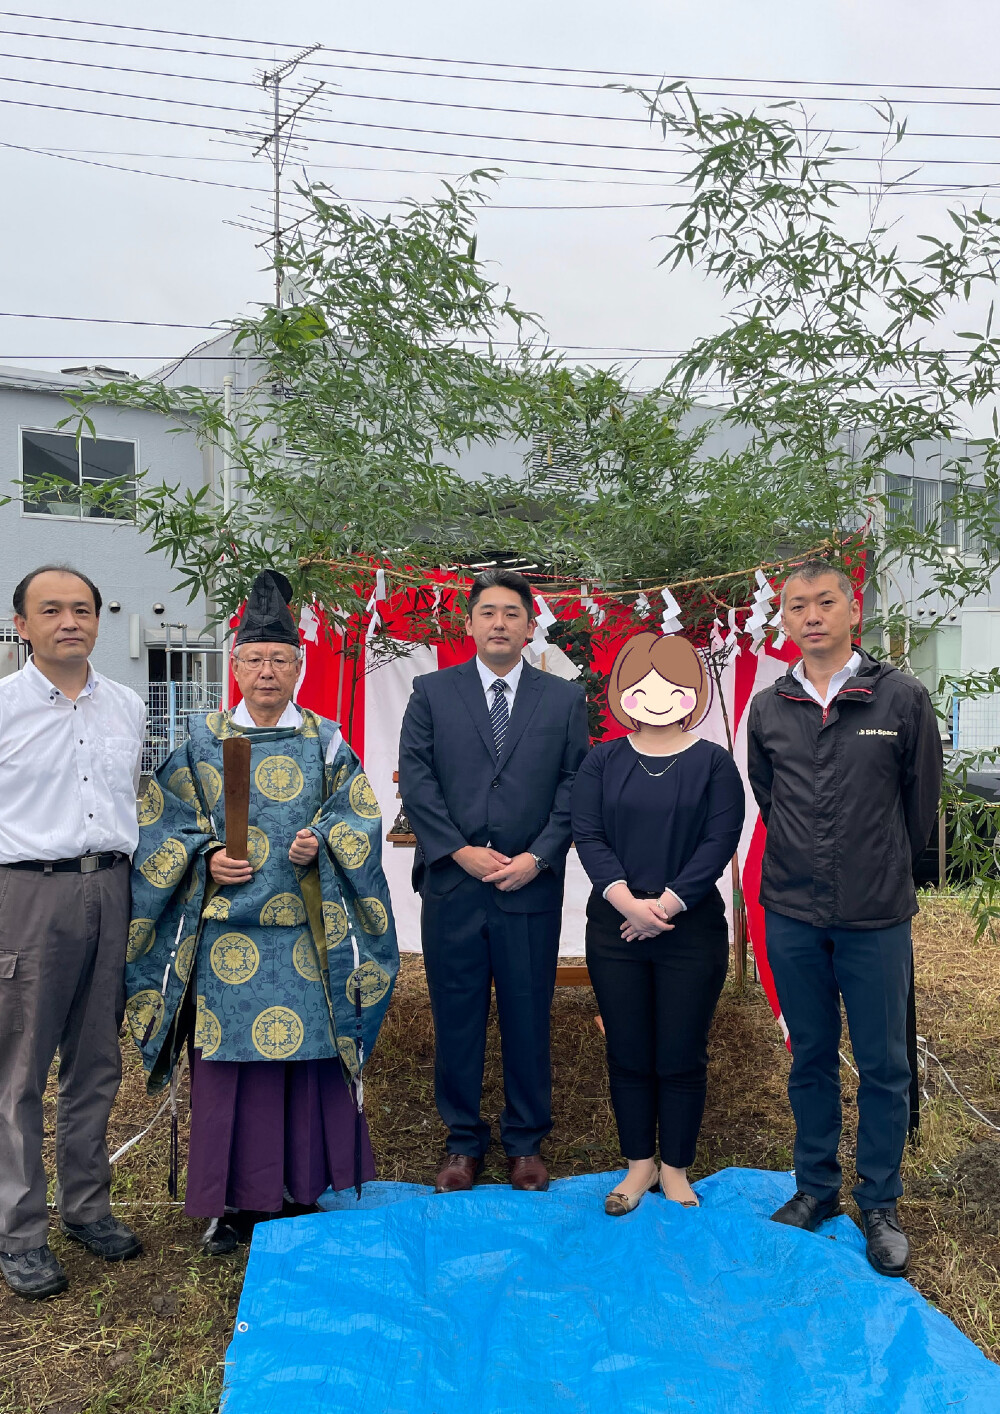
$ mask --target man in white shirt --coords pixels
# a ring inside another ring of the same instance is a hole
[[[0,681],[0,1273],[20,1297],[37,1300],[66,1289],[67,1276],[47,1245],[46,1177],[42,1161],[43,1097],[51,1061],[59,1050],[56,1204],[64,1233],[107,1261],[137,1257],[142,1247],[134,1233],[111,1215],[106,1127],[122,1074],[118,1035],[124,1013],[124,971],[129,919],[129,859],[139,839],[136,807],[146,710],[133,691],[97,674],[88,661],[98,635],[101,593],[87,577],[65,567],[45,566],[24,577],[14,592],[14,623],[33,653],[21,672]]]

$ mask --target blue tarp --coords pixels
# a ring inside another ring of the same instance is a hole
[[[592,1414],[945,1414],[1000,1414],[1000,1370],[906,1282],[878,1277],[866,1263],[861,1233],[845,1215],[808,1234],[768,1222],[767,1217],[794,1189],[788,1174],[729,1169],[697,1184],[703,1207],[689,1211],[652,1194],[628,1218],[607,1219],[601,1201],[617,1176],[606,1174],[560,1180],[541,1196],[491,1184],[445,1198],[415,1185],[369,1183],[359,1205],[353,1193],[328,1197],[329,1212],[257,1227],[228,1361],[225,1414]]]

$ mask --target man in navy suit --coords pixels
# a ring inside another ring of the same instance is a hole
[[[501,1037],[506,1105],[499,1126],[513,1187],[540,1191],[549,1185],[539,1146],[552,1127],[549,1022],[558,953],[565,860],[570,843],[570,795],[575,773],[589,746],[585,697],[580,687],[534,669],[520,655],[535,628],[533,597],[526,578],[510,570],[490,570],[477,577],[470,592],[466,629],[476,643],[477,656],[465,664],[416,678],[402,725],[398,768],[402,805],[419,842],[412,882],[422,898],[422,945],[436,1037],[435,1090],[437,1108],[449,1132],[446,1158],[435,1183],[438,1193],[469,1189],[482,1169],[491,1134],[480,1109],[491,980],[495,988]]]

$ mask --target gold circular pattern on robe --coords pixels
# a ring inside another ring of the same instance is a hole
[[[202,916],[207,919],[222,921],[228,919],[231,908],[231,900],[216,893],[204,908]]]
[[[243,933],[231,932],[220,935],[212,946],[210,953],[210,963],[213,971],[222,983],[237,985],[247,981],[256,973],[260,962],[260,954],[253,940]]]
[[[300,896],[286,892],[277,894],[268,900],[261,909],[260,923],[264,926],[292,927],[304,924],[307,918],[305,906]]]
[[[224,739],[234,734],[232,730],[228,712],[214,711],[206,715],[206,727],[217,739]]]
[[[330,901],[323,901],[322,908],[324,927],[328,945],[332,947],[338,946],[347,935],[349,928],[349,920],[343,907],[338,903]]]
[[[167,787],[170,792],[186,803],[191,804],[198,804],[197,792],[192,771],[186,767],[181,767],[172,772],[167,782]]]
[[[361,996],[361,1004],[363,1008],[373,1006],[383,999],[389,988],[391,981],[388,973],[372,960],[368,960],[349,975],[346,986],[346,996],[353,1006],[355,999],[355,988],[360,982]]]
[[[249,826],[248,831],[248,859],[254,871],[259,871],[267,861],[269,854],[269,841],[267,836],[259,827]]]
[[[265,797],[276,802],[285,803],[294,799],[302,792],[304,785],[303,773],[293,758],[283,755],[267,756],[257,767],[254,776],[256,786]]]
[[[132,921],[129,926],[126,958],[129,963],[135,962],[141,955],[149,951],[155,941],[156,931],[154,920],[150,919],[139,918]]]
[[[337,771],[332,784],[332,791],[336,792],[345,784],[351,773],[351,769],[349,764],[343,763]]]
[[[253,1023],[252,1032],[253,1043],[258,1052],[267,1059],[281,1060],[291,1056],[300,1048],[305,1035],[302,1021],[293,1009],[273,1005],[261,1012]]]
[[[366,933],[376,936],[381,936],[387,931],[389,924],[388,911],[379,899],[372,897],[370,898],[359,898],[356,902],[356,911],[362,927]]]
[[[177,949],[174,961],[174,971],[182,983],[186,984],[189,980],[194,959],[197,939],[197,933],[193,932],[182,939]]]
[[[357,1060],[357,1049],[355,1041],[349,1038],[336,1038],[336,1046],[341,1058],[352,1076],[357,1074],[358,1067]]]
[[[139,1044],[143,1045],[147,1029],[152,1021],[149,1038],[151,1040],[155,1037],[161,1026],[164,1013],[164,1001],[159,991],[152,989],[146,989],[134,994],[126,1003],[126,1012],[130,1028],[134,1037]]]
[[[300,733],[303,737],[312,738],[316,738],[320,734],[318,730],[319,720],[315,713],[308,709],[303,709],[301,717],[300,729]]]
[[[223,786],[221,775],[217,769],[208,762],[198,762],[195,768],[209,809],[213,809],[221,797]]]
[[[330,829],[328,837],[330,847],[337,860],[345,869],[352,870],[360,867],[365,861],[370,853],[371,843],[367,835],[353,828],[344,821],[337,821]]]
[[[302,932],[297,939],[292,950],[292,961],[296,971],[304,979],[311,982],[318,982],[320,978],[320,968],[316,950],[311,935],[307,932]]]
[[[203,1058],[211,1057],[218,1049],[222,1039],[222,1028],[217,1016],[206,1006],[204,996],[198,996],[197,1000],[194,1045],[201,1050]]]
[[[376,797],[366,775],[362,772],[355,779],[350,788],[349,795],[349,801],[352,809],[359,817],[370,820],[381,819],[381,811]]]
[[[188,858],[186,850],[179,840],[169,837],[159,847],[140,867],[140,873],[155,887],[162,889],[173,889],[183,876],[187,867]]]
[[[155,780],[151,779],[137,805],[137,819],[140,827],[148,827],[155,823],[161,818],[164,807],[164,798],[161,788]]]

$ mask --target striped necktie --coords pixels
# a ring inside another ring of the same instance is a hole
[[[509,711],[507,703],[507,686],[503,679],[497,678],[492,685],[493,701],[490,710],[490,721],[494,739],[496,754],[499,761],[501,755],[503,743],[509,720]]]

